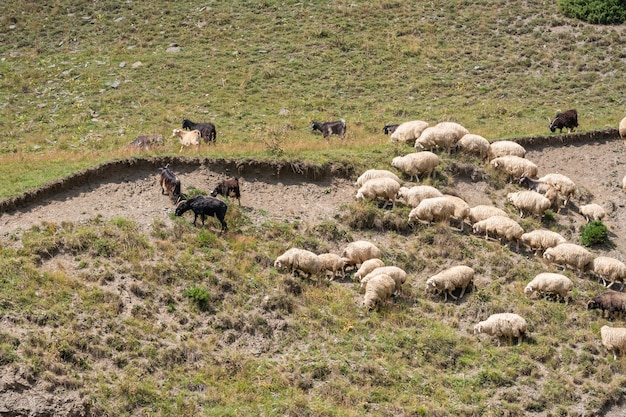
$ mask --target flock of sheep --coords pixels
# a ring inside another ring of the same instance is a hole
[[[435,187],[419,184],[420,180],[434,175],[441,161],[435,152],[460,152],[474,155],[504,175],[521,190],[508,194],[503,206],[510,203],[519,213],[519,217],[532,216],[541,219],[550,207],[557,212],[569,205],[577,190],[575,182],[560,173],[551,173],[537,179],[539,168],[527,158],[525,149],[516,142],[503,140],[491,143],[481,136],[473,134],[457,123],[445,122],[431,126],[425,121],[412,121],[395,126],[386,126],[391,141],[414,145],[416,151],[393,158],[390,164],[397,172],[386,169],[369,169],[356,180],[356,200],[382,200],[384,208],[395,208],[396,202],[411,207],[408,220],[410,224],[422,224],[427,226],[434,222],[445,222],[462,232],[466,223],[470,223],[474,234],[497,239],[504,244],[514,244],[517,252],[522,244],[550,265],[572,270],[578,274],[588,274],[601,280],[607,288],[606,292],[593,298],[587,305],[588,309],[601,309],[603,314],[626,313],[626,294],[621,292],[626,276],[626,263],[608,256],[596,256],[580,245],[568,242],[559,233],[544,229],[525,231],[519,223],[502,208],[488,205],[471,206],[459,197],[443,193]],[[372,308],[387,302],[393,294],[400,294],[402,286],[407,280],[407,273],[397,266],[385,266],[381,258],[382,253],[372,242],[358,241],[348,245],[340,254],[316,254],[296,248],[290,249],[275,260],[275,267],[281,269],[287,268],[294,274],[299,271],[311,276],[331,272],[331,279],[339,272],[344,276],[346,267],[353,266],[359,269],[353,276],[361,282],[361,288],[364,292],[363,305]],[[455,300],[462,298],[473,283],[474,269],[465,265],[455,265],[425,280],[426,292],[443,294],[445,303],[449,297]],[[499,345],[501,338],[517,339],[520,344],[527,329],[525,318],[513,313],[493,314],[474,326],[474,334],[483,333],[497,337]],[[543,272],[534,277],[525,288],[524,292],[528,297],[535,293],[554,296],[568,302],[574,282],[563,274],[552,272]],[[602,343],[615,357],[626,350],[626,328],[603,326],[601,332]],[[578,206],[579,213],[588,221],[601,219],[607,214],[598,203]],[[626,137],[626,117],[620,125],[620,136]],[[408,186],[399,176],[417,181],[417,185]],[[622,284],[618,292],[613,286],[617,283]],[[623,182],[626,190],[626,176]]]

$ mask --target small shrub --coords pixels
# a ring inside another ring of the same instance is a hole
[[[183,295],[190,299],[190,301],[194,302],[198,307],[202,311],[207,311],[209,307],[210,293],[205,289],[197,287],[192,287],[183,291]]]
[[[603,244],[608,242],[608,231],[606,226],[599,220],[595,220],[585,225],[581,230],[581,242],[584,246],[589,247],[596,245]]]
[[[577,19],[594,24],[623,24],[626,20],[626,6],[623,0],[558,0],[558,7],[565,16]]]

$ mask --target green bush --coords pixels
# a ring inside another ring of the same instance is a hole
[[[581,241],[584,246],[590,247],[595,245],[602,244],[608,242],[608,231],[606,226],[599,220],[595,220],[585,225],[581,230]]]
[[[623,24],[626,20],[626,0],[559,0],[558,3],[559,8],[564,15],[568,17],[577,19],[594,24]]]
[[[197,287],[192,287],[183,291],[183,295],[188,298],[198,306],[201,311],[207,311],[209,307],[210,293],[205,289]]]

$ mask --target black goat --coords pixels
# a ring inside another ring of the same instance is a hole
[[[173,172],[168,168],[169,164],[164,167],[160,169],[160,175],[159,184],[161,188],[163,195],[168,194],[170,198],[174,204],[178,203],[182,199],[181,190],[181,185],[180,181]]]
[[[346,123],[344,119],[333,122],[329,122],[321,123],[313,121],[312,124],[312,132],[319,130],[322,134],[324,138],[328,140],[332,134],[338,135],[342,141],[345,137],[346,129]]]
[[[383,127],[383,131],[385,135],[387,135],[393,133],[398,128],[399,124],[393,124],[391,125],[386,125]]]
[[[187,119],[183,119],[182,128],[188,130],[200,130],[201,136],[207,144],[211,141],[214,145],[216,142],[216,129],[214,124],[210,123],[195,123]]]
[[[194,212],[194,219],[193,223],[195,227],[198,215],[200,215],[202,220],[202,225],[204,225],[206,215],[207,216],[215,216],[220,222],[222,227],[221,232],[226,232],[228,228],[224,219],[228,208],[226,203],[214,197],[201,196],[197,196],[187,200],[182,201],[177,207],[175,211],[175,216],[182,216],[186,211],[191,210]]]
[[[210,195],[215,198],[218,194],[223,196],[228,197],[232,195],[237,198],[239,204],[240,206],[240,187],[238,178],[232,178],[221,181],[215,188]]]
[[[563,128],[567,128],[568,132],[572,132],[578,127],[578,123],[577,112],[574,108],[557,114],[555,118],[550,122],[549,128],[551,132],[555,132],[558,128],[561,134]]]

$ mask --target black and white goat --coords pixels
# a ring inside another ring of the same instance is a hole
[[[195,123],[187,119],[183,119],[182,128],[188,130],[199,130],[202,138],[208,144],[209,142],[216,143],[216,129],[214,124],[210,123]]]
[[[174,204],[178,203],[182,199],[181,189],[181,185],[180,181],[176,176],[169,168],[169,164],[164,167],[160,168],[160,176],[159,183],[163,195],[168,194],[170,198]]]
[[[190,209],[194,212],[194,219],[193,223],[195,227],[198,214],[201,218],[203,227],[206,216],[215,217],[220,221],[222,227],[221,232],[226,232],[228,228],[225,219],[228,206],[225,202],[213,197],[209,197],[200,195],[184,201],[180,202],[175,211],[175,216],[181,216]]]
[[[343,118],[339,121],[321,123],[313,121],[312,124],[312,132],[319,130],[322,134],[324,138],[328,140],[332,134],[338,135],[342,141],[345,137],[346,129],[346,122]]]
[[[240,206],[240,198],[241,196],[240,191],[240,187],[238,178],[230,178],[222,181],[215,187],[211,194],[212,197],[216,197],[218,194],[229,198],[232,194],[238,201]]]

